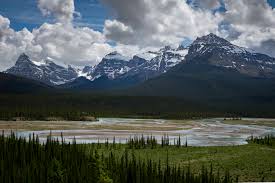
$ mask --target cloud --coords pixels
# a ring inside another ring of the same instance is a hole
[[[44,59],[50,57],[62,63],[83,66],[84,62],[86,64],[93,65],[99,62],[103,56],[114,50],[107,42],[103,34],[86,27],[75,27],[70,24],[55,23],[55,24],[44,23],[41,27],[34,29],[30,32],[26,28],[20,31],[15,31],[9,27],[9,19],[0,16],[0,57],[1,58],[0,70],[3,70],[13,65],[20,54],[24,52],[31,56],[34,59],[39,61]]]
[[[275,27],[275,10],[268,4],[266,0],[240,0],[236,1],[232,0],[225,0],[225,9],[226,7],[225,19],[235,26],[237,27],[240,26],[240,27],[247,26],[259,28],[258,27],[264,28],[269,27]]]
[[[30,32],[26,29],[20,30],[22,31],[16,32],[10,28],[10,20],[0,15],[0,56],[1,60],[0,69],[1,70],[10,66],[11,66],[11,60],[17,58],[15,58],[18,53],[19,52],[25,50],[26,47],[30,47],[28,43],[32,36]],[[33,49],[35,48],[30,48]]]
[[[57,21],[56,23],[43,23],[41,26],[30,31],[26,28],[19,31],[16,31],[10,28],[10,22],[8,18],[0,16],[0,55],[1,59],[0,70],[4,70],[12,66],[15,62],[20,54],[24,52],[30,56],[33,60],[40,61],[45,59],[48,57],[55,59],[57,63],[69,64],[79,66],[90,65],[94,65],[101,61],[102,57],[115,50],[128,56],[132,56],[138,52],[143,51],[147,51],[150,47],[142,48],[138,45],[128,45],[117,43],[115,47],[108,44],[109,41],[104,34],[87,27],[79,27],[72,24],[73,18],[74,7],[73,3],[61,3],[61,1],[52,1],[52,2],[40,0],[38,6],[45,15],[54,15]],[[125,29],[126,32],[132,32],[126,27],[122,27],[124,26],[121,22],[117,21],[119,29],[118,32]],[[111,24],[115,23],[113,20]]]
[[[256,50],[257,50],[262,53],[269,55],[273,57],[275,57],[275,51],[274,53],[275,45],[275,39],[272,39],[272,38],[265,41],[262,41],[259,46],[253,48]]]
[[[268,54],[275,57],[275,48],[273,43],[275,34],[275,10],[268,4],[266,0],[240,0],[236,1],[232,0],[225,0],[225,5],[226,11],[224,15],[224,21],[230,27],[224,30],[228,37],[232,39],[233,43],[254,49],[257,51]]]
[[[38,0],[38,6],[43,15],[46,16],[52,15],[53,16],[57,19],[57,21],[65,23],[69,23],[73,20],[73,16],[75,12],[74,0]]]
[[[179,43],[183,40],[185,36],[193,39],[199,36],[207,34],[211,32],[217,33],[221,17],[217,14],[213,14],[210,10],[196,10],[189,6],[186,1],[180,0],[161,0],[157,1],[153,0],[101,0],[104,4],[112,10],[115,18],[114,20],[105,20],[104,33],[107,38],[123,44],[129,44],[143,46],[153,46],[157,47],[166,45]]]
[[[109,41],[104,34],[87,27],[79,27],[72,24],[75,12],[74,4],[73,0],[38,0],[38,7],[44,15],[51,15],[55,17],[57,23],[45,23],[31,31],[25,28],[19,31],[16,31],[10,28],[10,20],[0,15],[0,57],[1,59],[0,70],[4,70],[14,65],[15,62],[20,54],[24,52],[30,56],[33,60],[40,61],[44,60],[48,57],[53,58],[58,63],[69,64],[77,66],[94,65],[101,61],[104,56],[109,53],[116,50],[128,56],[132,56],[142,50],[147,50],[135,45],[126,45],[117,43],[115,47],[108,44]]]
[[[10,67],[14,64],[18,57],[23,52],[30,56],[33,60],[40,61],[50,57],[60,64],[69,64],[77,66],[94,65],[101,61],[104,56],[109,53],[116,50],[128,56],[132,56],[141,50],[138,46],[118,44],[114,47],[108,44],[108,41],[102,33],[87,27],[75,27],[71,24],[56,23],[54,24],[45,23],[38,28],[30,31],[26,28],[20,31],[15,31],[9,27],[10,20],[1,16],[0,17],[0,57],[1,59],[0,70],[4,70]]]
[[[106,54],[113,49],[111,47],[108,43],[107,45],[105,38],[101,33],[86,27],[81,27],[65,26],[59,23],[53,24],[49,24],[45,23],[38,29],[33,30],[34,39],[33,40],[34,43],[41,46],[42,50],[38,53],[38,57],[46,57],[48,56],[60,60],[66,61],[66,63],[75,64],[82,61],[86,61],[90,60],[92,65],[93,64],[98,61]]]
[[[0,15],[0,31],[4,30],[9,28],[10,24],[10,23],[9,19],[6,18]]]
[[[0,40],[3,39],[4,35],[8,34],[11,30],[10,30],[9,26],[10,28],[10,20],[0,15]]]
[[[271,48],[275,33],[275,10],[268,4],[266,0],[222,0],[226,11],[213,13],[211,10],[221,7],[222,5],[220,0],[192,0],[190,4],[182,0],[161,0],[157,1],[151,0],[101,0],[106,6],[110,8],[113,12],[114,19],[105,21],[104,33],[107,38],[122,44],[137,45],[141,47],[153,46],[158,47],[182,42],[184,38],[194,39],[199,36],[207,34],[211,32],[228,39],[238,45],[254,49],[259,52],[265,53],[275,57],[275,49]]]

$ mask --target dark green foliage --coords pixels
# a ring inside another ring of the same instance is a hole
[[[234,69],[223,68],[206,64],[202,60],[202,64],[197,64],[191,61],[188,63],[179,64],[161,76],[151,79],[129,90],[124,93],[129,93],[134,96],[168,96],[181,97],[198,104],[198,106],[207,106],[215,111],[226,112],[240,116],[245,116],[250,115],[252,116],[264,114],[266,115],[274,113],[275,97],[275,83],[274,79],[251,77],[245,75],[238,72]]]
[[[84,150],[84,148],[76,145],[75,143],[71,144],[65,144],[48,138],[45,145],[40,145],[38,137],[30,137],[27,142],[26,139],[16,137],[13,133],[10,137],[6,138],[2,135],[0,138],[0,182],[5,183],[13,182],[20,183],[30,182],[49,183],[69,182],[73,183],[84,182],[98,182],[100,177],[100,166],[95,156],[86,157]]]
[[[71,93],[56,93],[51,95],[49,94],[6,94],[0,95],[0,119],[5,120],[11,120],[15,117],[21,117],[27,120],[44,120],[50,117],[61,117],[66,120],[78,119],[83,115],[99,117],[115,117],[160,118],[188,119],[198,117],[196,118],[214,117],[221,116],[225,113],[221,113],[213,111],[209,108],[198,107],[194,104],[182,98],[160,97],[146,97],[116,96],[103,96],[84,93],[73,94]]]
[[[170,140],[168,135],[164,135],[163,137],[162,135],[161,144],[162,148],[163,147],[171,145],[170,144]]]
[[[232,182],[228,171],[224,176],[214,175],[212,169],[212,164],[209,170],[203,166],[201,172],[191,172],[190,164],[187,168],[169,165],[169,156],[167,155],[164,168],[161,163],[161,160],[157,163],[149,159],[146,160],[137,158],[134,153],[126,149],[122,155],[117,155],[112,151],[114,146],[106,143],[110,151],[104,154],[99,155],[98,150],[102,145],[96,144],[90,146],[82,145],[76,145],[74,140],[72,144],[65,144],[63,139],[59,142],[48,137],[47,142],[41,146],[38,138],[33,135],[27,140],[23,138],[18,138],[13,134],[5,139],[4,135],[0,136],[0,182],[7,183],[38,183],[67,183],[82,182],[110,183],[114,182],[123,183],[176,183],[180,182],[197,183],[223,183]],[[145,144],[149,144],[155,140],[151,139],[143,139]]]
[[[0,71],[0,92],[1,94],[6,93],[29,93],[46,92],[50,92],[53,88],[43,83],[33,80],[9,74],[1,73]]]
[[[274,97],[275,85],[275,81],[272,79],[252,77],[242,74],[235,70],[206,64],[198,64],[191,62],[193,63],[183,63],[179,64],[161,76],[149,80],[129,91],[136,95],[151,96],[177,96],[192,99],[192,101],[205,100],[222,100],[234,98],[242,99],[239,97]]]
[[[158,164],[149,159],[146,161],[142,161],[136,157],[134,153],[129,153],[127,148],[121,157],[116,156],[111,152],[108,156],[102,157],[102,161],[105,162],[107,172],[109,172],[109,176],[113,178],[114,182],[127,183],[186,183],[222,183],[232,182],[228,170],[223,177],[218,175],[213,175],[212,165],[209,170],[203,166],[201,172],[192,172],[190,166],[186,168],[182,168],[175,166],[169,165],[169,158],[167,155],[166,166],[162,169],[160,160]]]
[[[0,73],[0,119],[11,119],[14,117],[23,117],[27,119],[45,120],[48,117],[62,117],[69,120],[79,119],[79,115],[83,112],[98,117],[134,117],[188,119],[192,118],[227,117],[234,117],[238,116],[249,117],[275,117],[275,79],[249,77],[236,71],[237,70],[218,67],[205,64],[179,64],[168,72],[158,77],[149,80],[142,84],[129,89],[105,91],[100,90],[78,91],[73,91],[57,88],[50,88],[44,84],[18,77]]]
[[[133,137],[135,138],[130,137],[127,141],[127,144],[129,149],[139,149],[150,148],[152,149],[156,147],[157,145],[157,141],[154,136],[149,136],[145,137],[142,135],[141,137],[137,136]]]
[[[148,148],[153,149],[157,147],[166,148],[164,147],[174,146],[179,148],[180,147],[187,147],[187,138],[185,144],[182,144],[182,136],[181,138],[180,134],[178,138],[170,139],[168,135],[163,135],[161,138],[161,144],[159,145],[156,138],[153,136],[146,136],[142,135],[140,136],[134,136],[134,138],[130,137],[131,138],[127,139],[127,147],[130,149],[144,149]],[[173,139],[174,143],[170,143]]]
[[[268,136],[260,137],[253,137],[253,136],[248,139],[248,142],[253,143],[264,145],[273,146],[275,146],[275,136],[271,135],[266,135]]]
[[[82,113],[97,117],[110,117],[165,118],[182,119],[219,117],[223,116],[233,118],[241,116],[246,117],[275,117],[275,81],[270,79],[248,77],[233,70],[218,68],[207,65],[181,64],[161,76],[147,81],[143,84],[137,87],[125,90],[97,91],[75,92],[58,89],[49,88],[34,81],[30,81],[24,84],[20,84],[21,80],[25,83],[25,79],[9,75],[6,79],[0,77],[0,119],[5,120],[10,120],[15,117],[22,117],[25,119],[44,120],[48,117],[61,117],[66,120],[81,120]],[[23,92],[17,92],[22,89]],[[33,85],[29,86],[29,82]]]
[[[120,117],[143,118],[182,119],[207,118],[224,116],[232,118],[237,116],[252,117],[275,117],[275,109],[272,104],[272,100],[266,100],[264,107],[261,102],[255,105],[246,101],[241,102],[239,105],[233,101],[236,99],[228,100],[226,104],[222,104],[217,107],[211,107],[214,103],[203,101],[195,103],[187,99],[175,97],[157,97],[135,96],[107,96],[84,93],[53,93],[51,94],[47,93],[41,94],[0,94],[0,120],[11,120],[16,117],[20,117],[24,120],[46,120],[50,117],[60,117],[66,120],[81,120],[82,116],[107,117]]]

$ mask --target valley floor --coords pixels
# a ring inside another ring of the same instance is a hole
[[[60,137],[61,133],[65,141],[75,142],[80,143],[76,146],[83,148],[87,157],[92,156],[93,152],[97,151],[100,157],[115,156],[118,163],[127,150],[129,158],[134,157],[142,162],[147,162],[151,160],[156,163],[160,163],[163,168],[167,167],[167,161],[171,167],[175,166],[185,170],[190,168],[192,172],[197,173],[203,172],[202,166],[210,170],[212,165],[214,174],[223,176],[228,170],[233,181],[275,181],[275,142],[273,137],[272,144],[263,145],[268,142],[262,139],[263,144],[254,142],[248,143],[247,139],[251,136],[265,136],[268,134],[275,134],[275,130],[274,126],[275,120],[271,119],[226,119],[220,118],[196,120],[172,120],[150,119],[101,118],[97,121],[92,122],[58,121],[0,121],[0,130],[5,130],[5,136],[9,136],[11,129],[17,137],[28,137],[33,133],[39,137],[41,145],[50,133],[55,138]],[[158,143],[154,142],[154,145],[147,145],[143,147],[136,148],[130,147],[129,142],[131,142],[129,138],[143,138],[143,134],[145,138],[153,136]],[[168,138],[171,145],[162,147],[163,137]],[[181,146],[173,145],[178,143],[179,136]],[[16,153],[15,157],[19,156]]]

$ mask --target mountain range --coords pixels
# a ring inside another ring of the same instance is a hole
[[[52,59],[48,58],[44,61],[39,62],[31,60],[30,57],[23,53],[19,57],[13,67],[5,71],[5,73],[16,75],[43,82],[49,85],[57,86],[64,85],[60,87],[69,87],[73,85],[77,82],[83,80],[90,81],[91,86],[93,82],[98,83],[97,79],[102,80],[106,79],[111,81],[116,80],[122,80],[130,78],[138,78],[134,83],[141,82],[166,72],[171,68],[184,60],[184,56],[187,54],[187,50],[183,48],[172,49],[171,47],[166,47],[156,52],[148,52],[136,55],[131,58],[126,57],[117,52],[113,52],[105,56],[99,64],[95,66],[85,66],[82,70],[76,69],[71,66],[66,67],[55,64]]]
[[[269,88],[268,94],[272,91],[274,83],[275,73],[275,58],[241,47],[232,44],[228,41],[213,34],[197,38],[188,48],[181,46],[174,48],[167,46],[157,51],[149,51],[129,58],[117,52],[113,52],[105,56],[100,63],[95,66],[87,66],[82,69],[77,69],[72,66],[62,66],[58,65],[50,58],[40,62],[33,61],[25,54],[20,55],[14,66],[7,70],[6,73],[35,80],[57,88],[75,90],[108,90],[119,89],[123,94],[130,95],[143,95],[182,96],[194,98],[198,98],[213,97],[218,95],[231,96],[243,96],[248,93],[257,96],[262,96],[267,95],[267,88]]]

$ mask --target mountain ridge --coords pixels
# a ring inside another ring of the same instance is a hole
[[[198,38],[193,42],[189,48],[188,54],[186,56],[186,62],[193,62],[204,63],[206,59],[209,64],[217,66],[236,69],[238,72],[254,77],[266,77],[275,78],[275,58],[259,53],[253,52],[245,48],[234,45],[228,41],[213,34],[209,34],[209,35]]]
[[[163,74],[158,77],[150,79],[139,85],[129,89],[124,93],[127,94],[140,96],[164,96],[183,97],[197,101],[204,100],[208,101],[215,100],[228,100],[237,99],[241,100],[248,97],[257,98],[274,97],[275,90],[274,69],[275,59],[263,54],[253,53],[246,49],[232,44],[229,42],[211,33],[210,35],[197,38],[189,47],[188,53],[185,57],[185,62],[182,62],[174,67],[166,73]]]
[[[63,84],[70,81],[74,80],[78,76],[76,70],[75,70],[70,66],[68,66],[68,68],[63,67],[54,63],[54,61],[47,59],[42,62],[40,62],[32,61],[29,56],[24,53],[22,53],[17,60],[14,66],[4,72],[10,74],[11,74],[31,79],[37,80],[49,85],[54,85]]]
[[[126,57],[117,52],[112,52],[103,57],[102,61],[94,66],[87,66],[80,70],[75,69],[71,66],[65,67],[55,64],[53,60],[47,59],[43,62],[37,62],[33,61],[25,54],[20,55],[14,66],[6,71],[8,73],[40,81],[52,85],[60,85],[61,88],[74,89],[80,88],[91,89],[108,89],[132,87],[150,79],[160,76],[176,66],[180,64],[194,63],[201,64],[207,64],[223,68],[232,69],[240,73],[250,77],[275,78],[275,59],[266,55],[254,52],[250,50],[235,45],[226,40],[211,33],[211,34],[197,38],[188,48],[181,46],[174,48],[167,46],[157,51],[150,51],[134,55],[132,58]],[[84,78],[91,81],[83,82]]]

